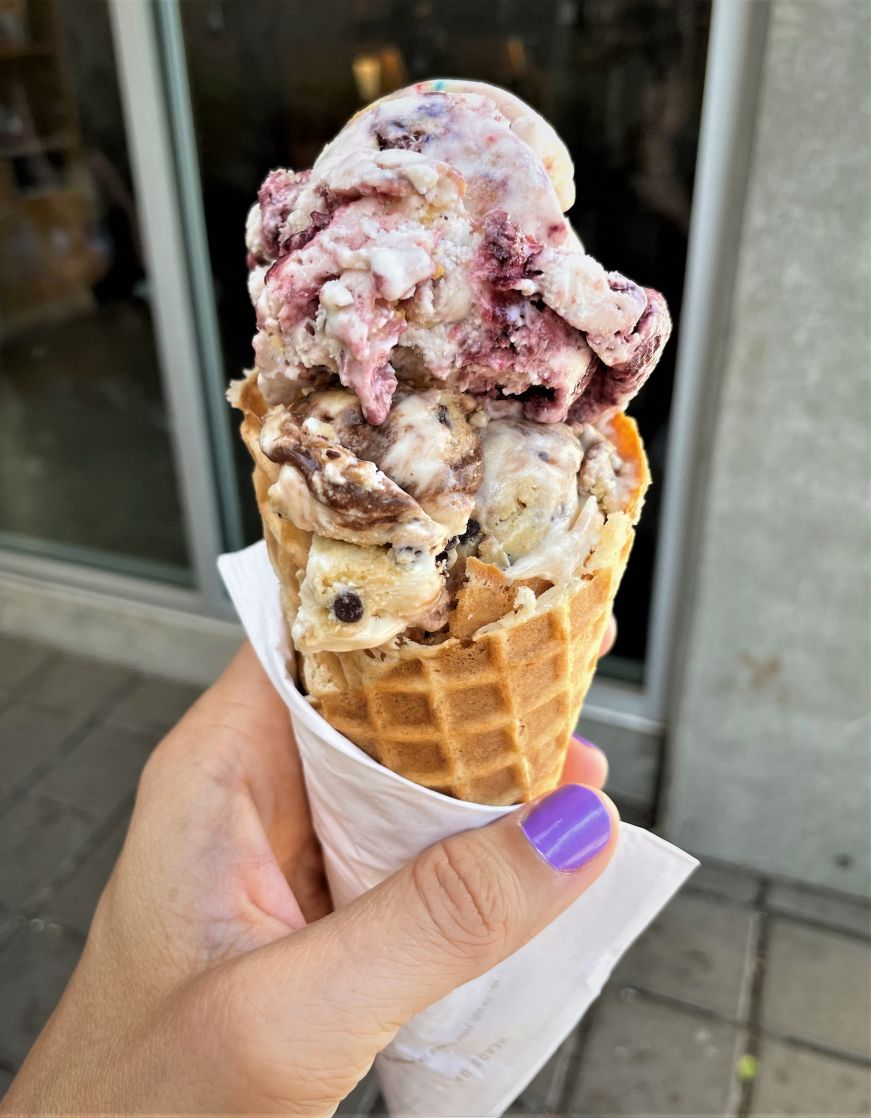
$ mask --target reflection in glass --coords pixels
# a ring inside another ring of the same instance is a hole
[[[502,0],[487,5],[461,0],[323,0],[316,4],[275,0],[206,0],[181,6],[196,125],[210,248],[228,378],[250,364],[254,318],[245,295],[244,217],[267,170],[276,167],[309,167],[323,145],[362,104],[407,82],[440,75],[477,79],[508,87],[545,114],[565,139],[574,156],[579,197],[570,216],[588,250],[605,264],[665,293],[676,319],[677,331],[656,373],[631,408],[646,439],[655,479],[617,606],[621,624],[616,653],[605,662],[605,670],[639,680],[644,657],[687,244],[711,5],[705,0]],[[239,478],[252,538],[260,533],[249,485],[249,467],[242,456]]]
[[[183,581],[187,560],[148,299],[106,3],[102,0],[4,0],[0,12],[0,453],[0,541],[3,545]]]

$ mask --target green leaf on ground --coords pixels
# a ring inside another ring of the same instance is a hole
[[[759,1069],[759,1061],[755,1057],[747,1052],[739,1057],[736,1063],[736,1074],[739,1080],[744,1081],[751,1081],[756,1079]]]

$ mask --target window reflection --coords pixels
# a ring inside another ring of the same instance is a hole
[[[186,579],[187,558],[149,306],[150,291],[143,261],[106,3],[102,0],[4,0],[0,6],[0,450],[0,536],[4,545],[175,580]]]

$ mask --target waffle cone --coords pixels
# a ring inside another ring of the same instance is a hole
[[[578,574],[563,585],[553,586],[541,580],[509,581],[498,568],[469,558],[465,579],[450,617],[448,637],[434,646],[400,639],[376,649],[296,654],[304,685],[316,708],[329,723],[376,760],[415,783],[461,799],[502,806],[530,800],[558,784],[570,738],[594,674],[612,605],[627,561],[649,476],[645,454],[634,421],[621,414],[614,418],[612,437],[622,458],[634,462],[637,484],[626,511],[609,515],[597,545]],[[266,496],[280,469],[260,450],[259,433],[265,407],[253,374],[235,386],[230,400],[243,410],[242,436],[254,460],[254,485],[270,558],[281,584],[282,604],[289,628],[295,617],[311,536],[275,514]]]

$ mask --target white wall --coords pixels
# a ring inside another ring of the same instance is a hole
[[[871,503],[869,499],[869,259],[871,252],[869,217],[869,59],[871,6],[861,0],[776,0],[772,3],[732,322],[713,437],[709,487],[698,527],[700,557],[668,751],[671,766],[665,828],[669,837],[699,854],[745,863],[760,870],[867,894],[869,887],[871,751],[869,747],[869,579]]]

